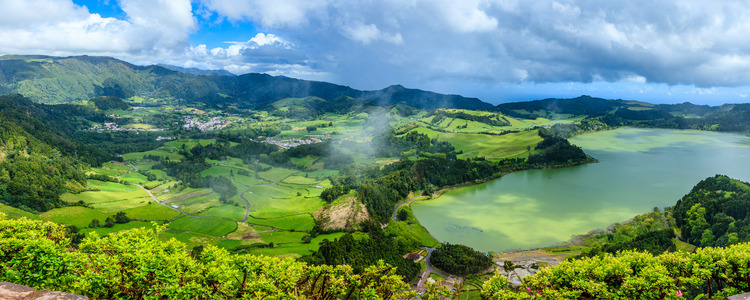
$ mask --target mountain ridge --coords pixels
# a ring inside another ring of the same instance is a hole
[[[121,98],[135,97],[165,99],[169,101],[202,102],[211,105],[221,105],[232,103],[252,107],[262,107],[274,101],[289,97],[300,98],[312,96],[330,100],[341,97],[361,98],[374,101],[380,105],[404,104],[420,109],[453,108],[490,110],[495,106],[475,98],[469,98],[458,95],[448,95],[415,89],[410,89],[397,85],[374,91],[357,90],[350,87],[326,82],[304,80],[258,73],[251,73],[235,76],[196,75],[174,70],[160,65],[138,66],[115,58],[98,56],[72,56],[68,57],[8,55],[0,57],[0,94],[19,93],[37,102],[52,104],[57,103],[78,103],[100,96],[113,96]]]

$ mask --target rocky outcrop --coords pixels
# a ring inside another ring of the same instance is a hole
[[[38,290],[27,286],[6,282],[0,282],[0,299],[5,300],[29,299],[40,300],[81,300],[88,299],[87,297],[56,291],[52,291],[44,289]]]

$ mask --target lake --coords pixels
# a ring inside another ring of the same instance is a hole
[[[604,228],[613,223],[626,221],[636,215],[651,211],[655,207],[661,208],[673,205],[701,180],[716,174],[722,174],[745,181],[750,181],[750,138],[741,134],[680,130],[623,128],[615,130],[586,134],[569,139],[571,143],[580,146],[588,154],[598,159],[600,163],[595,163],[560,169],[544,170],[529,170],[512,173],[493,181],[448,192],[435,200],[415,202],[411,205],[414,214],[425,228],[441,242],[460,243],[482,251],[496,251],[519,250],[559,245],[577,235]]]

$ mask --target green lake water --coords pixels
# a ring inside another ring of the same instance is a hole
[[[464,244],[481,251],[499,251],[528,249],[558,245],[577,235],[630,219],[635,215],[651,211],[655,207],[671,206],[701,180],[716,174],[722,174],[745,181],[750,181],[750,138],[740,134],[677,130],[624,128],[616,130],[588,134],[569,139],[572,143],[581,147],[600,162],[567,168],[548,170],[529,170],[512,173],[491,182],[450,191],[437,199],[412,203],[412,210],[421,223],[438,241]]]

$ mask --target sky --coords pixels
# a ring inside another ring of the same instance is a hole
[[[692,103],[715,105],[750,101],[750,1],[636,0],[623,1],[565,0],[267,0],[0,0],[0,54],[87,55],[111,56],[141,65],[161,63],[205,69],[223,69],[238,74],[253,72],[330,82],[372,91],[398,83],[407,87],[479,98],[492,104],[554,97],[565,98],[587,95],[612,99],[628,99],[659,103]]]

